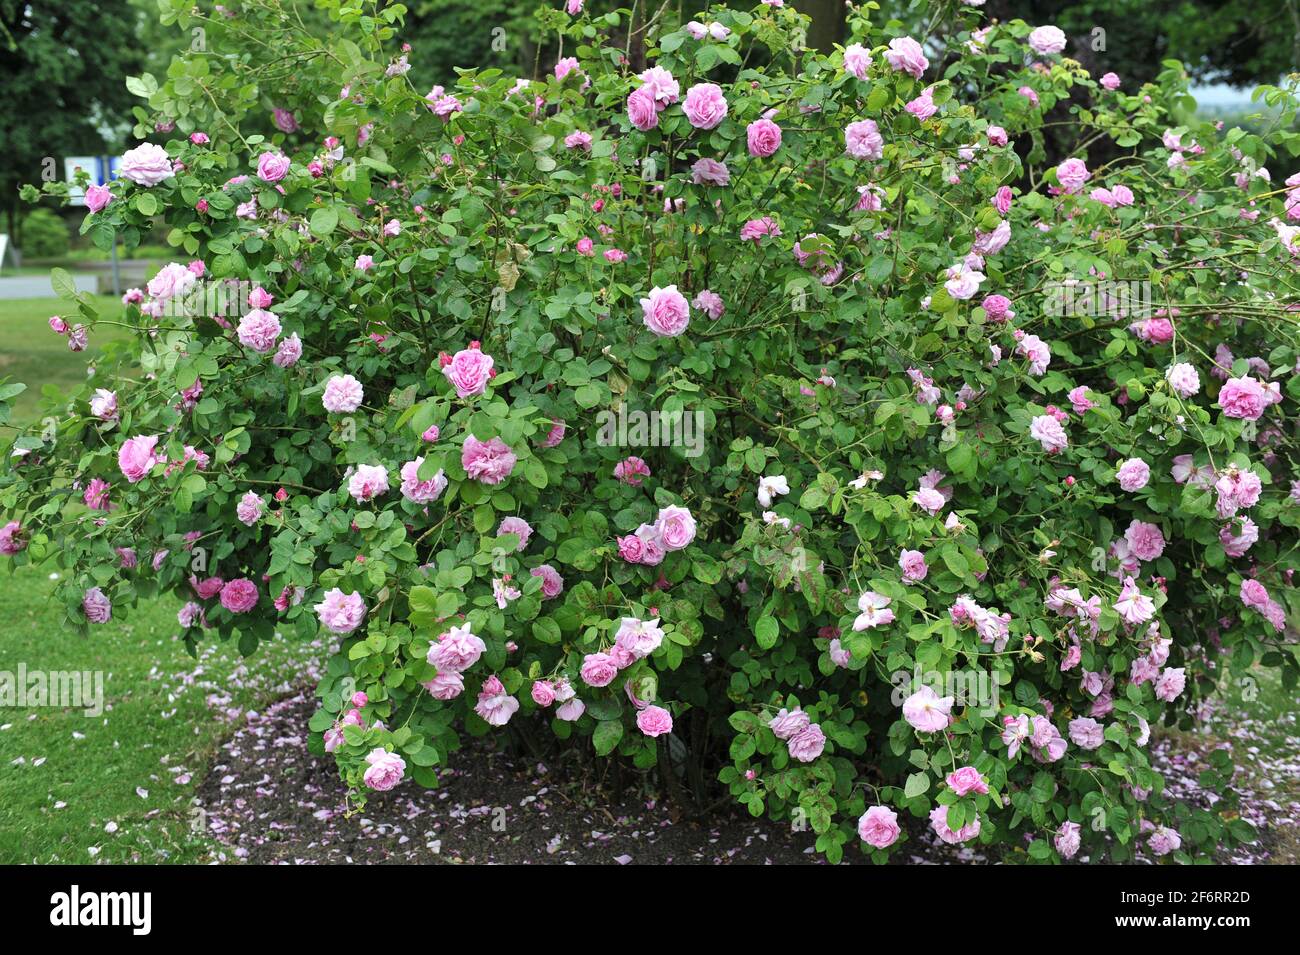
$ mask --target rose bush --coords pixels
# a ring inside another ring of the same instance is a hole
[[[354,793],[429,784],[466,733],[540,734],[659,772],[672,798],[706,798],[719,781],[751,812],[807,823],[832,860],[853,844],[879,862],[906,842],[909,815],[948,842],[979,841],[1040,861],[1141,852],[1185,861],[1254,834],[1235,814],[1226,753],[1203,780],[1224,798],[1207,808],[1167,799],[1147,752],[1153,725],[1188,725],[1215,687],[1264,663],[1297,678],[1287,639],[1300,520],[1296,427],[1300,178],[1278,185],[1300,147],[1294,88],[1262,91],[1274,114],[1266,136],[1196,122],[1178,63],[1141,90],[1095,80],[1063,56],[1060,30],[1018,22],[981,26],[978,9],[939,7],[932,36],[909,38],[853,9],[850,45],[825,56],[800,48],[805,18],[776,2],[679,24],[622,10],[592,18],[575,3],[537,15],[556,38],[554,67],[530,80],[472,69],[427,92],[407,82],[401,6],[318,0],[338,29],[316,38],[274,0],[208,13],[174,0],[164,19],[205,33],[209,49],[177,58],[164,79],[133,78],[141,139],[82,227],[96,243],[135,242],[161,214],[178,261],[126,297],[134,344],[106,347],[80,394],[49,393],[50,420],[15,435],[0,488],[4,551],[16,562],[57,560],[68,624],[90,629],[151,594],[181,594],[184,641],[332,638],[311,745],[332,754]],[[50,324],[81,349],[103,318],[56,273],[75,315]],[[198,293],[241,281],[239,315],[215,314]],[[1048,124],[1073,133],[1070,156],[1046,157]],[[951,679],[976,673],[987,699]]]

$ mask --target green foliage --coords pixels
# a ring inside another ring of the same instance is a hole
[[[714,39],[667,19],[646,32],[645,57],[689,88],[716,81],[728,114],[707,126],[666,89],[661,110],[636,109],[624,10],[590,17],[543,7],[537,18],[576,60],[525,85],[497,68],[440,78],[438,97],[397,68],[402,7],[320,0],[334,28],[322,37],[254,1],[223,23],[174,0],[163,17],[185,31],[203,22],[211,50],[130,82],[153,114],[176,117],[164,150],[184,168],[152,185],[116,182],[111,203],[82,224],[95,243],[136,242],[161,214],[177,256],[127,314],[137,334],[124,363],[98,362],[86,387],[117,392],[113,415],[86,391],[51,409],[57,425],[19,434],[0,486],[15,563],[58,558],[67,572],[56,595],[69,626],[93,632],[100,592],[119,610],[162,591],[186,597],[189,645],[219,637],[250,653],[277,636],[337,642],[319,687],[312,747],[331,751],[358,799],[402,775],[427,786],[462,736],[545,725],[561,741],[662,773],[707,799],[706,766],[749,812],[807,824],[830,860],[855,844],[879,862],[896,850],[857,838],[867,808],[947,821],[939,832],[1058,862],[1074,825],[1093,857],[1170,849],[1186,862],[1249,835],[1234,817],[1230,763],[1213,768],[1224,801],[1202,809],[1168,799],[1145,745],[1151,724],[1190,725],[1198,703],[1258,662],[1298,674],[1282,625],[1295,614],[1295,415],[1297,231],[1286,224],[1288,195],[1255,172],[1294,146],[1295,88],[1260,90],[1276,124],[1259,133],[1188,122],[1185,71],[1173,60],[1145,90],[1106,91],[1075,62],[1026,50],[1029,25],[1015,20],[975,37],[978,11],[942,11],[948,54],[913,77],[884,58],[898,31],[855,14],[848,31],[874,58],[863,78],[798,44],[807,22],[791,8],[713,9]],[[206,278],[268,289],[274,313],[220,314],[184,291],[193,257]],[[1105,143],[1123,159],[1081,170],[1046,160],[1044,131],[1059,106],[1078,144]],[[1120,314],[1101,278],[1137,282],[1153,311]],[[83,498],[49,491],[111,479],[110,508],[87,521]],[[1256,421],[1228,415],[1227,376],[1262,395]],[[684,329],[653,306],[671,285],[695,301]],[[775,153],[748,149],[749,129],[767,115],[783,130]],[[915,682],[937,682],[952,722],[921,712]],[[1258,479],[1258,495],[1236,503],[1214,484]],[[292,113],[299,130],[268,132],[267,105]],[[1186,362],[1199,373],[1195,390],[1175,388],[1168,369]],[[1150,465],[1140,488],[1115,475],[1133,457]],[[509,450],[511,466],[490,471],[478,443]],[[94,336],[96,303],[63,288]],[[867,118],[881,139],[846,153]],[[925,557],[926,574],[904,574],[906,550]],[[1131,190],[1133,202],[1103,202],[1098,188]],[[346,373],[365,393],[346,400]]]
[[[62,156],[96,154],[105,147],[102,131],[105,120],[112,126],[130,108],[131,96],[122,85],[122,77],[139,69],[143,51],[138,41],[139,11],[125,0],[62,0],[56,3],[27,4],[6,0],[0,7],[0,120],[0,210],[15,211],[20,185],[48,176],[63,178]],[[11,219],[5,231],[16,225]]]
[[[68,252],[70,243],[70,229],[62,217],[48,209],[39,208],[34,210],[25,217],[22,224],[22,247],[24,255],[29,258],[50,258],[62,256]]]

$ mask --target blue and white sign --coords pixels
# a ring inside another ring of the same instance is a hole
[[[65,179],[71,187],[69,200],[71,205],[85,206],[84,191],[78,188],[75,183],[77,170],[84,170],[89,174],[91,184],[105,185],[117,176],[119,156],[82,156],[80,157],[64,157]]]

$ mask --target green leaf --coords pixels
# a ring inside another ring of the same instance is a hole
[[[597,754],[603,756],[607,755],[615,749],[623,736],[624,729],[621,720],[601,720],[597,724],[593,734],[593,743]]]
[[[913,773],[908,776],[905,783],[904,792],[905,797],[910,799],[918,796],[928,791],[930,787],[930,779],[927,773]]]
[[[310,217],[309,226],[311,233],[319,238],[324,238],[330,235],[338,225],[339,217],[337,208],[331,205],[322,207],[315,210]]]

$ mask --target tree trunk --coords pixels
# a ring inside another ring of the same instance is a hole
[[[801,12],[811,17],[812,21],[806,40],[808,48],[829,54],[834,44],[843,40],[845,33],[845,8],[842,0],[794,0],[793,5]]]

